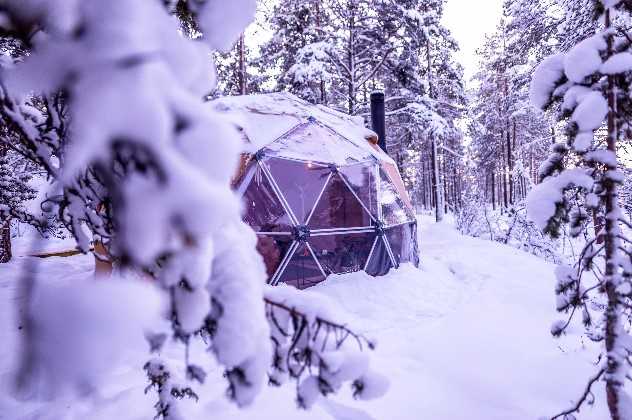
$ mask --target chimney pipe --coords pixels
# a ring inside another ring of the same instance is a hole
[[[385,96],[383,92],[376,91],[376,92],[371,93],[370,97],[371,109],[371,117],[372,129],[378,136],[378,144],[384,152],[388,153],[386,146],[385,119]]]

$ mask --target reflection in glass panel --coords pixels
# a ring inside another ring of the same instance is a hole
[[[270,158],[266,162],[275,181],[279,187],[282,193],[298,220],[299,224],[304,224],[326,182],[328,177],[331,172],[328,168],[320,166],[307,162],[300,162],[276,158]]]
[[[243,196],[244,212],[243,220],[257,232],[291,232],[291,224],[290,219],[274,191],[266,176],[258,165],[255,165],[252,170],[256,171],[250,180],[250,183],[246,189]]]
[[[317,236],[313,236],[308,240],[326,274],[330,274],[334,273],[338,274],[359,271],[364,269],[376,235],[372,232],[367,233],[343,234],[337,235]]]
[[[394,257],[398,265],[404,263],[412,263],[417,266],[418,264],[418,254],[416,236],[416,223],[411,223],[394,227],[386,230],[386,235]]]
[[[420,259],[419,255],[418,238],[417,223],[415,222],[408,225],[410,228],[409,232],[410,234],[410,240],[412,245],[411,250],[410,262],[414,264],[417,268],[419,265]]]
[[[382,210],[383,223],[388,226],[404,223],[412,219],[404,204],[400,198],[396,189],[384,172],[380,168],[380,187],[378,195]]]
[[[280,277],[279,282],[286,283],[300,289],[308,288],[322,282],[325,278],[319,268],[314,258],[307,247],[305,243],[301,243]]]
[[[375,164],[371,162],[367,162],[366,164],[361,164],[341,167],[339,170],[364,205],[371,213],[376,220],[377,218],[377,188],[375,180]]]
[[[361,227],[371,226],[372,220],[370,216],[364,209],[359,201],[347,186],[339,174],[334,174],[330,180],[323,193],[309,222],[309,226],[312,230],[319,229]]]
[[[365,270],[367,274],[374,276],[379,276],[387,274],[393,266],[386,247],[383,237],[378,237],[375,247],[372,253]]]
[[[288,251],[293,241],[292,235],[271,235],[259,234],[257,237],[257,250],[263,258],[268,278],[268,282],[273,275],[274,275]]]

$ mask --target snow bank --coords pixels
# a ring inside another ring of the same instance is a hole
[[[557,317],[553,292],[555,285],[554,266],[535,257],[498,243],[461,236],[447,223],[436,224],[426,217],[419,220],[422,262],[419,270],[407,265],[378,279],[357,273],[332,277],[310,290],[333,300],[333,310],[343,309],[360,331],[378,339],[378,346],[372,361],[376,370],[387,373],[391,379],[390,390],[382,399],[356,403],[350,393],[316,402],[311,411],[297,411],[293,390],[286,388],[267,388],[250,408],[239,410],[225,398],[225,382],[211,374],[199,391],[200,401],[182,401],[182,414],[189,420],[206,419],[212,412],[215,420],[323,420],[330,419],[369,420],[462,419],[486,419],[495,420],[551,417],[582,392],[587,375],[594,371],[594,359],[597,353],[589,341],[581,339],[582,325],[570,329],[567,336],[554,341],[549,334],[550,321]],[[0,413],[9,419],[24,420],[98,420],[152,418],[153,397],[143,395],[145,380],[137,365],[130,364],[127,369],[119,370],[98,399],[86,405],[71,399],[56,404],[16,401],[6,392],[0,392]],[[9,323],[15,274],[19,266],[18,261],[0,267],[0,343],[12,343],[16,331]],[[51,276],[88,269],[89,256],[67,259],[57,258],[42,260],[42,266]],[[582,409],[581,420],[601,420],[608,417],[603,386],[595,389],[596,405]],[[191,358],[198,363],[206,362],[209,356],[205,348],[192,348]],[[0,347],[0,380],[6,373],[6,359],[10,349]],[[164,353],[165,358],[181,363],[182,352],[178,349]]]
[[[33,367],[37,379],[39,392],[46,396],[75,392],[80,394],[98,387],[111,372],[112,366],[116,366],[133,351],[142,347],[144,330],[159,321],[162,308],[161,296],[156,288],[146,282],[119,279],[97,280],[90,276],[86,278],[75,278],[63,284],[38,283],[33,303],[37,310],[33,311],[34,328],[39,332],[31,343],[33,351]]]

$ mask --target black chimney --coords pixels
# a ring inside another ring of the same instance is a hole
[[[385,119],[385,96],[383,92],[373,92],[370,97],[371,107],[371,117],[372,129],[378,136],[378,144],[384,152],[388,153],[386,146]]]

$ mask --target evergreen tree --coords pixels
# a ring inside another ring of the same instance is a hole
[[[36,191],[28,184],[32,177],[31,165],[16,153],[5,145],[0,143],[0,263],[5,263],[11,260],[12,256],[11,245],[11,220],[14,218],[20,221],[30,221],[29,214],[25,207],[25,203],[35,198]],[[4,134],[2,129],[0,129],[0,137]]]
[[[389,152],[397,161],[416,202],[421,205],[435,208],[437,220],[441,220],[443,212],[449,207],[455,209],[459,204],[462,179],[462,135],[458,127],[458,120],[464,116],[465,98],[462,67],[454,60],[459,47],[448,31],[441,23],[445,1],[427,0],[407,0],[390,3],[387,15],[401,26],[389,42],[397,46],[393,54],[389,57],[379,75],[386,90],[388,123],[387,144]]]
[[[617,192],[625,177],[619,166],[617,143],[624,138],[632,117],[631,84],[632,64],[629,59],[632,43],[613,18],[618,13],[623,21],[630,18],[632,2],[609,1],[593,5],[603,25],[600,31],[576,44],[565,53],[551,56],[543,61],[535,72],[531,88],[531,100],[537,106],[556,110],[561,121],[565,122],[568,141],[554,144],[552,154],[540,169],[541,183],[529,195],[529,214],[544,231],[554,237],[560,234],[563,225],[569,224],[573,236],[584,235],[587,239],[579,258],[573,266],[560,266],[556,271],[557,310],[568,314],[568,318],[554,323],[550,331],[557,337],[566,331],[575,316],[580,314],[588,337],[601,345],[603,358],[587,385],[586,390],[574,406],[553,418],[568,418],[586,403],[595,383],[605,381],[607,403],[612,419],[619,420],[632,417],[631,399],[625,390],[625,382],[629,377],[631,348],[630,344],[630,313],[632,293],[632,260],[630,250],[631,240],[623,228],[632,226],[621,210]],[[602,215],[605,221],[603,229],[598,230],[595,237],[587,232],[593,212]],[[605,142],[596,135],[596,131],[605,126]]]
[[[330,79],[328,60],[324,52],[324,48],[321,43],[329,17],[321,0],[302,1],[298,0],[281,0],[273,8],[266,20],[273,33],[272,38],[261,46],[261,57],[257,65],[261,72],[266,74],[268,78],[273,80],[274,90],[286,90],[312,103],[326,103],[327,97],[326,84]]]

